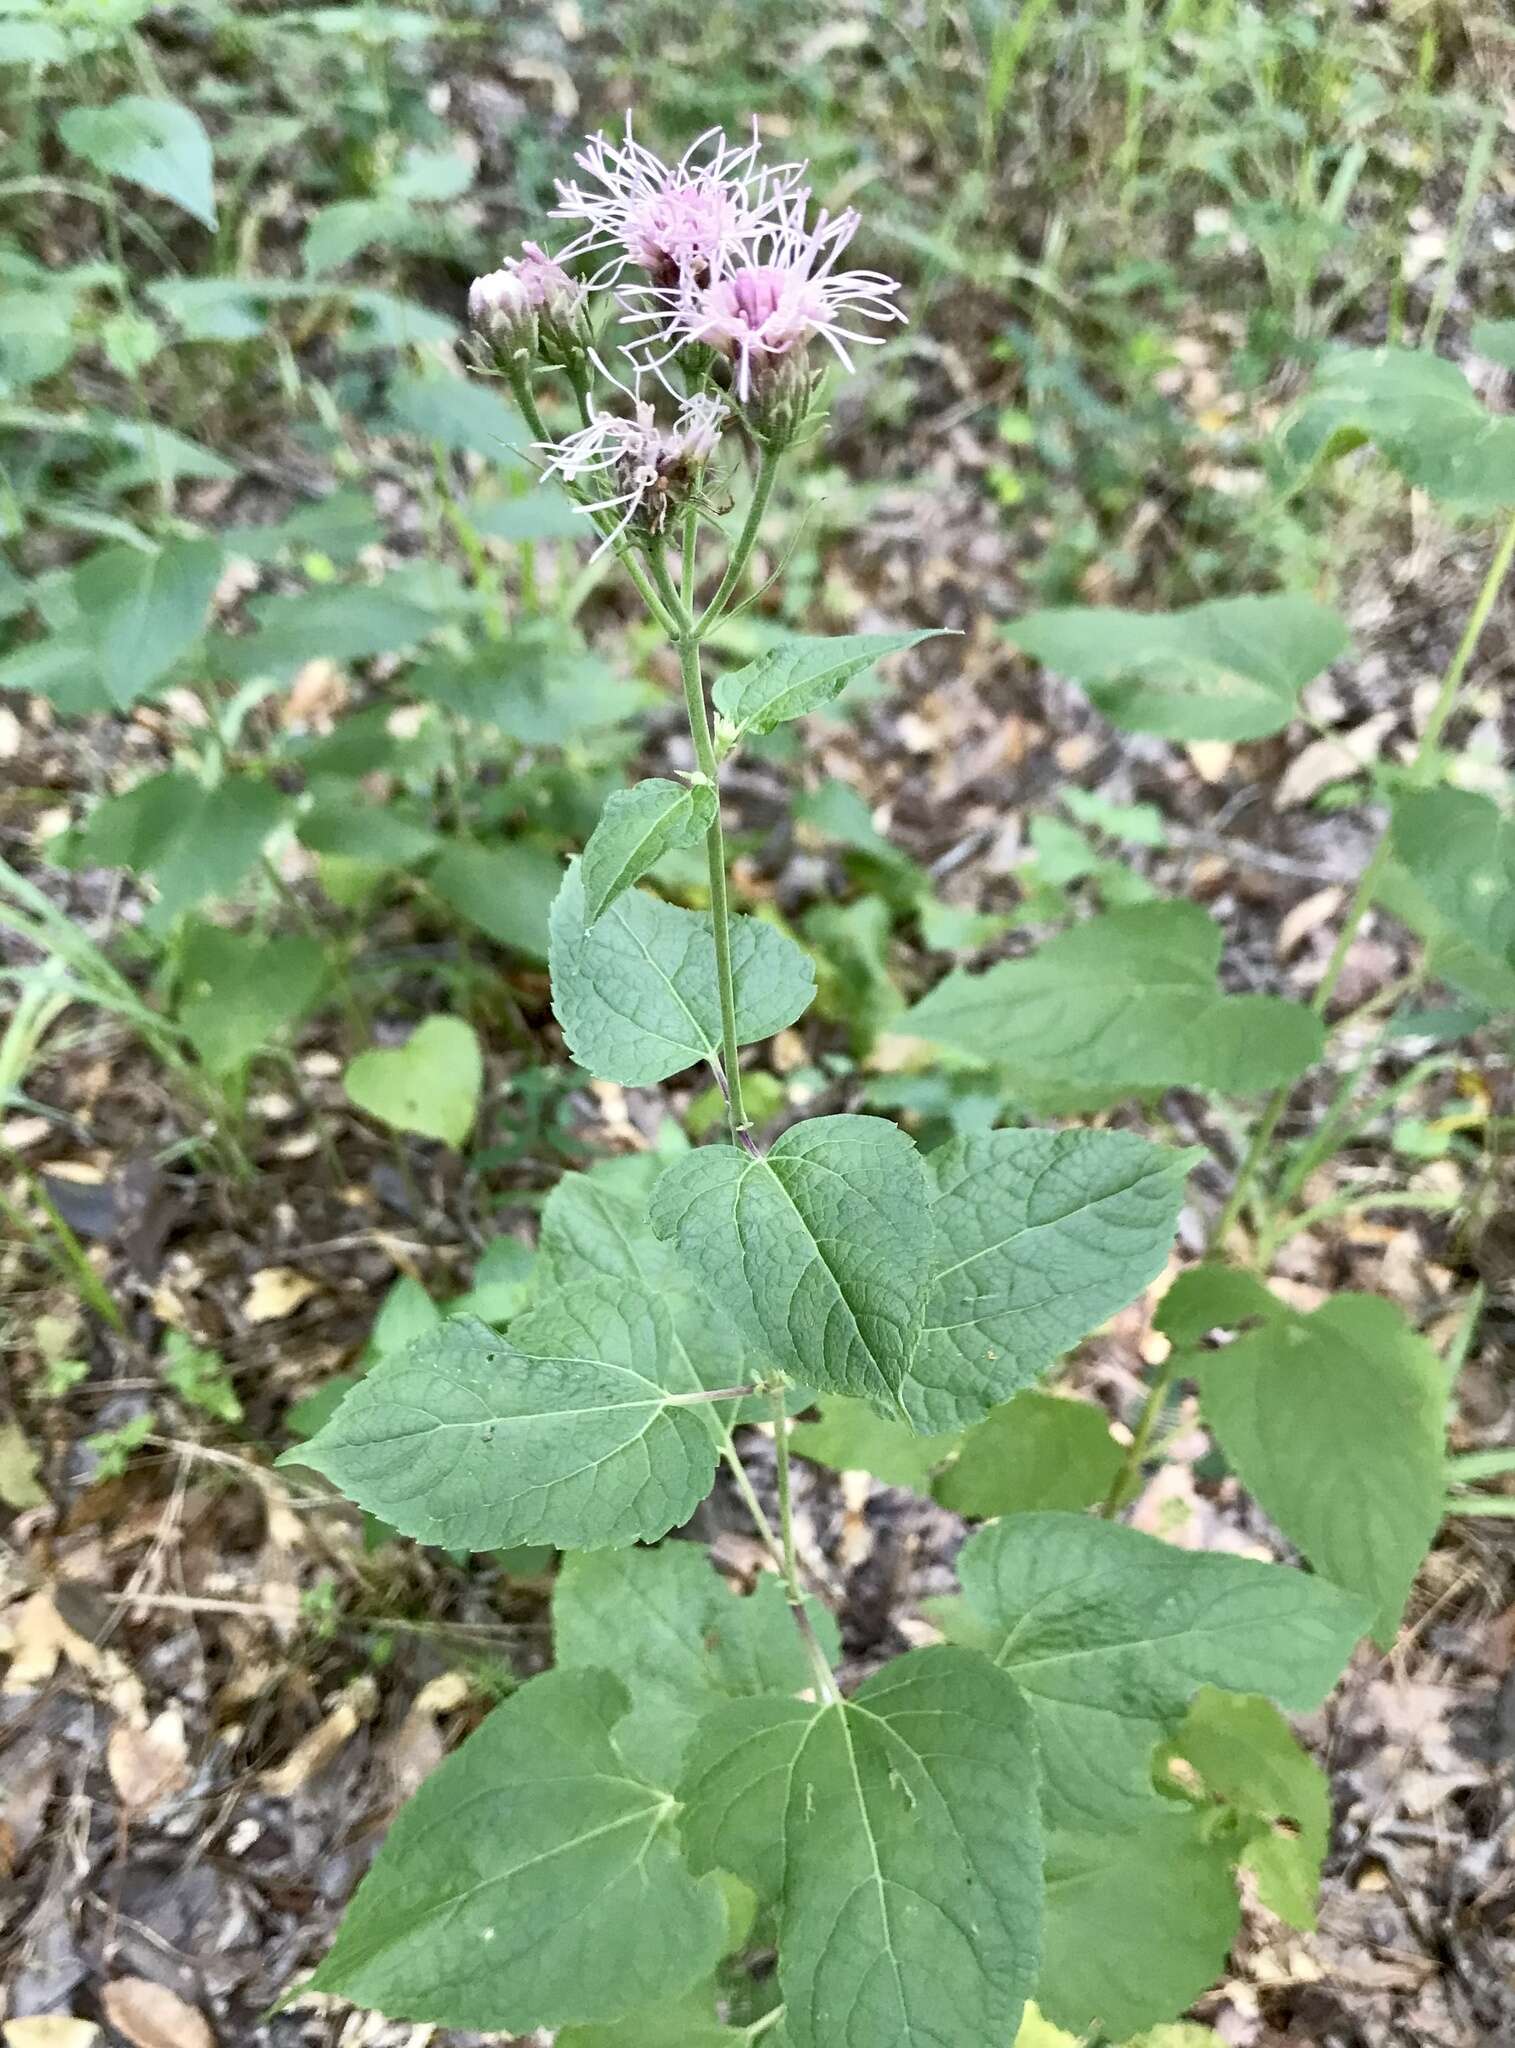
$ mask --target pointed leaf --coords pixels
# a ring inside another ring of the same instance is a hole
[[[58,131],[67,147],[102,173],[120,177],[171,200],[213,231],[217,224],[213,185],[213,163],[210,142],[199,117],[182,103],[128,94],[104,106],[71,109],[61,116]]]
[[[971,1423],[1047,1370],[1072,1344],[1140,1293],[1161,1271],[1169,1253],[1194,1153],[1170,1153],[1125,1133],[1012,1129],[951,1142],[927,1156],[933,1234],[933,1283],[922,1341],[902,1389],[907,1410],[918,1428],[941,1431]]]
[[[1092,1403],[1028,1391],[993,1411],[964,1437],[958,1457],[935,1481],[934,1496],[953,1512],[980,1519],[1041,1509],[1080,1509],[1104,1498],[1122,1466],[1122,1451],[1111,1434],[1104,1412]]]
[[[1034,612],[1005,629],[1014,643],[1048,667],[1082,684],[1099,709],[1120,728],[1187,740],[1252,740],[1280,731],[1294,717],[1302,688],[1345,652],[1350,640],[1338,614],[1302,596],[1282,594],[1215,600],[1165,614],[1078,607]]]
[[[92,556],[75,574],[74,591],[112,700],[121,710],[128,707],[170,670],[201,635],[221,569],[220,544],[210,540],[178,540],[151,552],[128,546],[111,547]]]
[[[1245,1486],[1318,1570],[1368,1600],[1374,1637],[1386,1647],[1393,1642],[1413,1579],[1429,1547],[1441,1516],[1447,1380],[1435,1352],[1388,1299],[1348,1294],[1332,1299],[1310,1315],[1288,1313],[1193,1363],[1205,1418]]]
[[[573,1057],[596,1076],[630,1086],[650,1085],[716,1054],[722,1039],[711,918],[672,906],[644,891],[629,891],[586,930],[581,866],[575,862],[563,880],[550,919],[550,965],[554,1009]],[[738,1038],[743,1045],[769,1037],[796,1020],[813,998],[814,970],[806,955],[779,931],[755,918],[739,916],[731,921],[731,945]]]
[[[669,851],[693,845],[704,837],[716,815],[719,799],[710,783],[687,785],[662,778],[651,778],[610,796],[583,854],[581,867],[586,927],[593,926],[610,904],[653,867]]]
[[[1165,903],[1103,914],[1053,939],[1025,958],[1000,963],[978,975],[955,970],[899,1021],[897,1030],[949,1046],[1037,1086],[1123,1094],[1183,1085],[1225,1093],[1252,1094],[1299,1075],[1318,1056],[1324,1039],[1319,1019],[1301,1006],[1268,996],[1223,994],[1214,983],[1223,938],[1218,926],[1194,904]]]
[[[800,636],[766,653],[753,663],[718,678],[712,694],[717,711],[735,726],[740,736],[769,734],[781,722],[807,714],[835,699],[847,683],[883,657],[939,635],[941,628],[891,634],[824,636]]]
[[[816,1707],[788,1700],[753,1700],[718,1709],[698,1729],[681,1788],[685,1839],[692,1868],[726,1868],[779,1902],[779,1971],[790,2048],[832,2048],[846,2040],[883,2048],[1012,2041],[1037,1967],[1042,1885],[1034,1755],[1026,1709],[1014,1685],[976,1653],[942,1647],[906,1654],[875,1675],[849,1701]]]
[[[511,2035],[558,2023],[608,2020],[689,1988],[712,1970],[721,1952],[726,1919],[719,1886],[691,1878],[672,1835],[674,1802],[626,1763],[615,1730],[629,1703],[622,1685],[608,1673],[581,1669],[539,1675],[499,1707],[403,1808],[311,1985],[401,2019]]]
[[[383,1359],[349,1394],[331,1421],[293,1457],[325,1475],[351,1499],[416,1540],[471,1551],[544,1543],[567,1549],[652,1540],[688,1518],[712,1484],[717,1451],[708,1427],[684,1396],[668,1391],[671,1332],[662,1302],[628,1286],[610,1290],[585,1286],[526,1312],[504,1338],[470,1316],[449,1320],[396,1356]]]
[[[614,1671],[629,1689],[633,1704],[617,1735],[623,1754],[660,1782],[672,1782],[698,1720],[725,1701],[770,1693],[798,1693],[815,1683],[811,1665],[778,1579],[761,1573],[750,1595],[737,1597],[717,1574],[702,1547],[670,1540],[659,1547],[579,1553],[564,1559],[553,1597],[554,1647],[559,1667],[597,1666]],[[812,1618],[834,1658],[838,1648],[835,1626],[819,1604],[811,1602]]]
[[[1155,1743],[1177,1726],[1195,1692],[1204,1684],[1263,1694],[1296,1711],[1316,1706],[1336,1679],[1367,1622],[1365,1607],[1355,1596],[1294,1569],[1226,1556],[1183,1552],[1126,1526],[1048,1511],[1012,1516],[977,1532],[959,1553],[958,1572],[978,1640],[1027,1693],[1038,1725],[1044,1774],[1044,1808],[1049,1824],[1100,1827],[1146,1816]]]
[[[712,1302],[732,1317],[754,1350],[802,1384],[831,1392],[860,1395],[887,1412],[899,1412],[899,1388],[921,1333],[929,1274],[930,1243],[924,1170],[913,1144],[897,1127],[878,1117],[835,1116],[811,1119],[786,1132],[764,1158],[724,1145],[701,1148],[667,1169],[654,1190],[649,1213],[654,1232],[673,1244]]]

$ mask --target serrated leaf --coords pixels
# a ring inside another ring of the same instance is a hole
[[[1314,1928],[1322,1862],[1328,1845],[1331,1813],[1330,1785],[1325,1773],[1295,1738],[1283,1716],[1269,1700],[1204,1688],[1196,1695],[1164,1758],[1181,1760],[1211,1803],[1211,1821],[1231,1831],[1244,1867],[1253,1871],[1262,1905],[1304,1932]]]
[[[657,1299],[625,1284],[616,1290],[586,1286],[527,1311],[503,1337],[469,1316],[448,1320],[399,1355],[384,1359],[354,1388],[330,1423],[298,1452],[298,1462],[321,1472],[353,1500],[417,1540],[472,1551],[545,1543],[567,1549],[654,1540],[686,1519],[711,1487],[717,1454],[712,1436],[687,1395],[669,1391],[671,1333],[667,1311]]]
[[[1127,1526],[1048,1511],[1007,1517],[972,1535],[959,1556],[958,1573],[978,1641],[1027,1693],[1038,1726],[1044,1775],[1043,1805],[1049,1825],[1098,1828],[1143,1819],[1150,1801],[1153,1748],[1181,1719],[1195,1693],[1204,1685],[1260,1693],[1295,1711],[1314,1707],[1334,1682],[1368,1621],[1367,1609],[1355,1596],[1298,1570],[1217,1554],[1183,1552]]]
[[[1072,607],[1033,613],[1005,628],[1010,639],[1038,661],[1081,684],[1097,707],[1120,728],[1187,740],[1252,740],[1280,731],[1294,717],[1302,688],[1346,651],[1350,636],[1338,614],[1306,597],[1280,594],[1210,601],[1164,614],[1095,607]]]
[[[671,1243],[712,1301],[731,1316],[753,1350],[805,1386],[867,1399],[885,1412],[899,1413],[899,1389],[921,1333],[929,1278],[930,1239],[924,1170],[913,1144],[896,1126],[880,1118],[835,1116],[810,1119],[786,1132],[763,1158],[726,1145],[701,1148],[667,1169],[654,1189],[648,1215],[656,1235]]]
[[[894,2048],[1012,2040],[1037,1967],[1042,1886],[1034,1753],[1026,1709],[1014,1685],[976,1653],[942,1647],[906,1654],[866,1682],[850,1700],[818,1707],[775,1699],[736,1703],[709,1716],[697,1732],[681,1786],[684,1836],[692,1868],[727,1868],[779,1903],[779,1975],[791,2048],[834,2048],[841,2040]]]
[[[587,930],[581,867],[572,864],[551,910],[549,955],[554,1009],[573,1057],[596,1076],[626,1085],[650,1085],[718,1053],[721,1031],[713,933],[709,915],[679,909],[644,891],[630,890]],[[785,935],[758,919],[738,915],[730,925],[738,1042],[745,1044],[772,1036],[799,1017],[813,996],[815,974],[807,957]]]
[[[862,1400],[834,1397],[825,1401],[819,1421],[794,1425],[789,1434],[793,1453],[838,1471],[864,1471],[886,1483],[929,1495],[933,1471],[949,1457],[962,1441],[956,1432],[922,1436],[906,1422],[882,1416]]]
[[[670,1540],[657,1548],[578,1553],[564,1560],[552,1600],[555,1655],[559,1667],[597,1666],[612,1670],[627,1685],[633,1704],[617,1736],[624,1755],[659,1782],[673,1782],[696,1723],[722,1701],[771,1693],[797,1693],[814,1684],[814,1673],[778,1579],[762,1573],[748,1596],[735,1595],[717,1574],[701,1546]],[[833,1661],[839,1649],[834,1623],[818,1603],[810,1602],[811,1618]]]
[[[586,927],[593,926],[605,910],[670,851],[694,845],[705,836],[718,811],[717,791],[708,783],[687,785],[663,778],[649,778],[626,790],[616,792],[608,799],[581,859],[581,878],[584,894]]]
[[[1401,475],[1457,511],[1487,515],[1515,503],[1515,419],[1493,414],[1482,405],[1457,365],[1420,350],[1383,347],[1369,350],[1342,350],[1326,356],[1284,436],[1291,457],[1302,463],[1330,459],[1370,441]]]
[[[1102,1410],[1089,1403],[1027,1390],[994,1410],[965,1435],[957,1458],[934,1482],[934,1497],[954,1512],[979,1519],[1043,1509],[1075,1510],[1104,1499],[1122,1464],[1122,1455]]]
[[[1214,983],[1222,945],[1221,929],[1195,904],[1172,902],[1106,913],[1054,938],[1025,958],[1000,963],[977,975],[955,970],[899,1021],[898,1031],[946,1045],[1035,1085],[1127,1094],[1177,1085],[1249,1095],[1294,1078],[1318,1057],[1324,1040],[1320,1020],[1302,1006],[1268,996],[1223,994]]]
[[[941,628],[903,633],[829,636],[800,636],[773,649],[745,667],[721,676],[714,685],[713,700],[717,711],[735,726],[740,736],[767,734],[783,721],[803,716],[836,699],[846,684],[883,657],[939,635]]]
[[[75,574],[73,591],[113,703],[125,710],[171,669],[201,635],[221,568],[221,546],[213,540],[178,540],[150,552],[128,546],[111,547],[90,557]]]
[[[175,102],[128,94],[104,106],[68,109],[59,119],[58,132],[68,148],[101,172],[125,179],[176,203],[211,230],[217,226],[211,145],[203,125],[191,108]]]
[[[1228,1844],[1206,1838],[1196,1815],[1153,1797],[1140,1825],[1081,1833],[1058,1830],[1048,1839],[1044,1961],[1037,1987],[1037,2000],[1047,2016],[1085,2040],[1092,2034],[1120,2038],[1186,2008],[1220,1975],[1241,1923]]]
[[[909,1417],[922,1430],[942,1430],[971,1424],[1042,1373],[1072,1344],[1134,1297],[1161,1272],[1172,1243],[1193,1153],[1170,1153],[1125,1133],[1012,1129],[953,1141],[927,1156],[933,1240],[933,1283],[920,1345],[901,1391]]]
[[[1318,1570],[1367,1600],[1373,1636],[1386,1647],[1393,1643],[1408,1592],[1441,1518],[1447,1379],[1431,1346],[1412,1329],[1396,1305],[1380,1297],[1343,1294],[1308,1315],[1288,1313],[1193,1363],[1204,1415],[1243,1484]]]
[[[1461,939],[1507,968],[1515,968],[1515,825],[1488,798],[1453,789],[1402,792],[1394,801],[1391,830],[1394,853],[1446,925]]]
[[[711,1973],[720,1955],[726,1919],[719,1886],[690,1876],[673,1837],[674,1802],[625,1762],[614,1733],[629,1703],[622,1685],[607,1672],[555,1670],[532,1680],[491,1714],[457,1752],[432,1773],[395,1821],[311,1985],[401,2019],[490,2032],[527,2033],[542,2025],[608,2020],[683,1991]]]
[[[344,1074],[344,1088],[354,1105],[394,1129],[411,1132],[457,1147],[463,1143],[475,1121],[483,1083],[482,1055],[476,1033],[464,1019],[438,1015],[424,1020],[401,1047],[368,1049],[350,1060]]]

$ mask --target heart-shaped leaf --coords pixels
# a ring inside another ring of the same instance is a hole
[[[129,94],[104,106],[69,109],[58,122],[59,134],[67,147],[99,171],[125,179],[172,201],[213,231],[217,224],[213,185],[213,162],[210,141],[197,115],[181,103]]]
[[[344,1077],[345,1089],[355,1106],[393,1128],[460,1146],[472,1127],[482,1091],[483,1067],[477,1035],[463,1019],[435,1016],[421,1023],[401,1048],[371,1048],[350,1061]]]

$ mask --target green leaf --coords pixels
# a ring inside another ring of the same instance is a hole
[[[211,145],[197,114],[178,102],[127,94],[105,106],[69,109],[59,119],[58,132],[67,147],[102,173],[124,179],[177,204],[212,231],[217,227]]]
[[[56,855],[72,866],[122,866],[157,883],[160,914],[168,919],[204,900],[231,895],[261,855],[263,846],[281,820],[286,801],[271,783],[240,775],[208,788],[189,772],[169,769],[101,802]]]
[[[835,1397],[825,1401],[819,1421],[794,1425],[789,1434],[793,1453],[838,1471],[865,1471],[889,1485],[905,1487],[924,1495],[931,1493],[931,1475],[961,1442],[956,1432],[922,1436],[911,1425],[881,1416],[864,1401]]]
[[[483,1061],[476,1033],[464,1019],[438,1015],[424,1020],[401,1047],[369,1049],[350,1060],[344,1075],[345,1090],[356,1107],[394,1129],[411,1132],[457,1147],[462,1145],[474,1123],[483,1086]]]
[[[427,873],[427,884],[448,907],[500,944],[534,961],[547,960],[550,913],[564,873],[561,858],[547,847],[529,840],[515,840],[491,846],[459,841],[449,844]]]
[[[885,656],[939,635],[941,628],[893,634],[822,636],[799,636],[771,650],[743,668],[721,676],[714,685],[713,700],[717,711],[735,727],[739,736],[768,734],[784,721],[805,715],[836,699],[847,683]]]
[[[212,673],[235,681],[262,677],[283,678],[316,656],[342,664],[414,645],[434,630],[438,621],[430,610],[389,593],[380,585],[337,586],[255,600],[249,608],[260,630],[238,637],[216,636],[207,650]]]
[[[1293,1735],[1286,1720],[1268,1700],[1202,1688],[1164,1755],[1170,1768],[1179,1759],[1200,1782],[1200,1789],[1212,1803],[1211,1826],[1229,1832],[1238,1844],[1241,1863],[1255,1875],[1262,1905],[1303,1931],[1314,1929],[1321,1868],[1328,1844],[1331,1813],[1330,1780]]]
[[[672,1337],[667,1311],[657,1299],[625,1284],[616,1290],[586,1285],[527,1311],[503,1337],[469,1316],[447,1320],[400,1354],[385,1358],[354,1388],[330,1423],[296,1454],[359,1504],[417,1540],[469,1552],[544,1542],[564,1549],[651,1541],[687,1519],[713,1484],[715,1441],[688,1393],[670,1391]]]
[[[953,1512],[980,1519],[1041,1509],[1077,1510],[1104,1499],[1122,1466],[1122,1456],[1102,1410],[1090,1403],[1027,1391],[992,1412],[966,1435],[957,1458],[935,1482],[935,1497]]]
[[[1445,924],[1462,940],[1509,968],[1515,968],[1515,825],[1488,798],[1452,789],[1401,792],[1395,799],[1391,826],[1393,851]]]
[[[395,1821],[373,1869],[363,1881],[311,1986],[402,2019],[489,2032],[526,2033],[542,2025],[609,2020],[682,1991],[711,1974],[721,1950],[726,1917],[718,1884],[691,1878],[673,1838],[674,1801],[627,1765],[614,1732],[629,1703],[620,1682],[604,1671],[552,1671],[525,1684],[432,1774]]]
[[[120,709],[128,708],[175,665],[200,637],[220,573],[222,549],[212,540],[179,540],[151,552],[127,546],[109,548],[90,557],[74,575],[74,592],[113,703]]]
[[[1284,437],[1289,454],[1298,462],[1328,461],[1370,441],[1410,484],[1421,487],[1456,511],[1485,516],[1515,503],[1515,418],[1491,414],[1479,401],[1458,366],[1423,351],[1384,347],[1370,350],[1344,350],[1326,356]]]
[[[1187,1086],[1221,1093],[1254,1094],[1300,1075],[1319,1055],[1323,1042],[1321,1022],[1302,1006],[1269,996],[1224,994],[1214,984],[1223,940],[1221,930],[1197,905],[1175,902],[1109,912],[1056,937],[1025,958],[1000,963],[978,975],[955,970],[899,1021],[898,1031],[943,1044],[1036,1086],[1120,1094]]]
[[[559,1667],[598,1666],[611,1670],[626,1684],[633,1704],[617,1735],[623,1755],[659,1782],[673,1782],[698,1720],[725,1701],[768,1693],[795,1694],[814,1684],[814,1673],[777,1577],[762,1573],[746,1598],[730,1592],[699,1545],[669,1540],[653,1551],[641,1548],[577,1553],[564,1560],[553,1598],[555,1660]],[[810,1602],[811,1615],[833,1661],[839,1649],[834,1622],[816,1602]]]
[[[1260,1693],[1295,1711],[1316,1707],[1334,1682],[1364,1627],[1368,1613],[1357,1597],[1294,1569],[1216,1554],[1183,1552],[1131,1528],[1078,1515],[1047,1512],[1009,1516],[972,1535],[958,1558],[959,1577],[978,1641],[1017,1682],[1030,1700],[1039,1731],[1044,1777],[1043,1806],[1049,1825],[1092,1828],[1144,1821],[1151,1801],[1151,1764],[1156,1743],[1177,1726],[1195,1693],[1204,1685]]]
[[[1412,1582],[1441,1519],[1447,1381],[1435,1353],[1387,1299],[1344,1293],[1309,1315],[1286,1313],[1222,1349],[1193,1360],[1204,1416],[1245,1487],[1318,1570],[1368,1601],[1373,1635],[1385,1647],[1392,1645]]]
[[[327,966],[323,949],[315,939],[302,935],[260,937],[232,932],[211,924],[197,924],[187,936],[181,958],[177,1020],[204,1065],[216,1074],[235,1074],[315,1005],[326,984]]]
[[[710,1714],[697,1732],[680,1789],[685,1842],[693,1868],[727,1868],[779,1903],[779,1973],[790,2048],[834,2048],[843,2040],[880,2048],[1011,2041],[1036,1974],[1042,1889],[1034,1752],[1026,1710],[1015,1685],[974,1652],[940,1647],[905,1654],[866,1682],[850,1700],[817,1706],[777,1698],[736,1703]]]
[[[1210,601],[1169,613],[1074,607],[1033,613],[1007,627],[1008,637],[1026,653],[1085,687],[1096,706],[1119,728],[1186,740],[1253,740],[1279,732],[1293,719],[1302,688],[1346,651],[1350,637],[1339,615],[1305,597],[1279,594]]]
[[[718,797],[710,783],[687,785],[663,778],[651,778],[610,796],[584,852],[581,865],[586,927],[592,927],[606,909],[670,851],[688,847],[703,839],[717,815]]]
[[[1045,2014],[1083,2040],[1096,2034],[1119,2038],[1183,2010],[1216,1980],[1237,1934],[1241,1918],[1227,1842],[1206,1839],[1195,1815],[1153,1797],[1140,1826],[1087,1833],[1055,1832],[1048,1842],[1044,1958],[1036,1996]]]
[[[644,685],[622,677],[559,628],[540,625],[537,630],[520,630],[501,643],[488,643],[461,655],[442,651],[425,659],[407,676],[407,688],[425,699],[439,703],[475,724],[493,727],[525,747],[560,747],[585,734],[601,731],[649,708],[653,698]]]
[[[593,1074],[628,1086],[650,1085],[716,1054],[722,1040],[713,935],[709,915],[679,909],[644,891],[628,891],[588,930],[585,925],[583,875],[578,862],[570,866],[551,912],[550,965],[554,1009],[573,1057]],[[732,919],[731,940],[738,1041],[745,1044],[770,1037],[796,1020],[812,998],[814,985],[812,964],[794,943],[771,926],[750,916]]]
[[[1249,1272],[1216,1264],[1203,1264],[1181,1272],[1159,1302],[1153,1318],[1155,1328],[1178,1346],[1197,1345],[1211,1329],[1262,1320],[1271,1320],[1289,1313],[1286,1306],[1262,1281]]]
[[[519,469],[526,467],[521,452],[531,444],[531,431],[518,413],[477,377],[426,375],[402,371],[389,381],[388,406],[392,427],[421,439],[442,443],[446,448],[485,455],[496,468]]]
[[[666,2003],[606,2024],[565,2029],[555,2036],[556,2048],[746,2048],[751,2039],[746,2030],[722,2026],[715,2017],[714,1987],[707,1987],[673,2003]],[[771,2048],[782,2048],[783,2034],[769,2029],[765,2037]]]
[[[429,827],[391,803],[381,807],[354,805],[351,795],[317,799],[295,822],[299,841],[313,852],[359,861],[375,867],[408,868],[437,849],[438,835]]]
[[[934,1279],[923,1338],[902,1389],[907,1412],[918,1428],[940,1430],[970,1424],[1046,1371],[1065,1350],[1142,1291],[1161,1271],[1170,1250],[1193,1154],[1164,1151],[1126,1133],[1011,1129],[953,1141],[928,1155]]]
[[[1515,320],[1509,319],[1498,320],[1484,319],[1474,322],[1469,335],[1469,345],[1472,351],[1507,369],[1515,369]]]
[[[900,1413],[899,1390],[921,1333],[929,1278],[930,1234],[926,1214],[926,1180],[919,1155],[906,1135],[885,1119],[834,1115],[811,1119],[787,1131],[763,1158],[728,1145],[702,1147],[667,1169],[654,1189],[649,1214],[657,1236],[671,1242],[713,1303],[730,1316],[754,1350],[800,1383],[829,1392],[861,1396],[888,1413]]]

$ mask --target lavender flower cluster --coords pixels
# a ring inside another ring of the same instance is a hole
[[[623,141],[596,134],[575,158],[585,180],[560,181],[552,217],[580,224],[580,232],[553,256],[531,241],[501,269],[476,280],[469,294],[469,315],[519,389],[535,357],[569,373],[585,423],[562,441],[546,443],[547,469],[571,486],[591,486],[584,504],[612,546],[631,527],[659,532],[671,508],[688,503],[734,409],[755,439],[772,447],[794,440],[810,407],[818,376],[807,358],[811,341],[823,341],[850,372],[849,347],[883,340],[856,323],[898,321],[897,282],[880,272],[837,268],[860,223],[854,209],[811,221],[805,163],[761,164],[759,136],[739,147],[712,128],[670,166],[634,138],[629,115]],[[609,292],[625,326],[642,330],[622,348],[630,382],[615,378],[596,349],[596,294]],[[649,374],[679,402],[672,425],[662,426],[642,384]],[[592,372],[606,380],[629,409],[601,411]],[[682,389],[669,380],[670,365],[680,373]],[[594,264],[586,278],[571,266]]]

